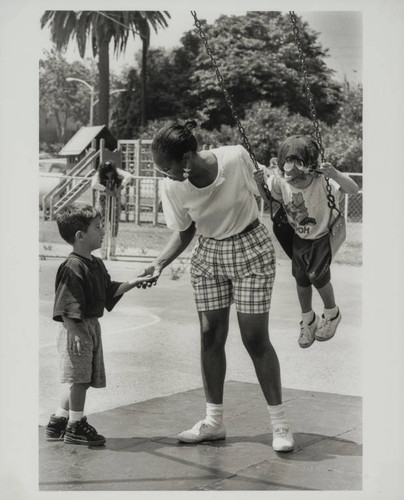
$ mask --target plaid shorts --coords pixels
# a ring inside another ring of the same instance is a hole
[[[221,240],[217,240],[200,236],[198,240],[191,259],[191,278],[197,310],[203,311],[227,308],[234,302],[238,312],[255,314],[269,312],[276,266],[274,248],[268,230],[263,224],[259,224],[256,228],[246,233],[240,234]]]
[[[79,334],[82,351],[81,355],[74,354],[68,349],[67,340],[67,331],[63,322],[60,326],[57,344],[60,360],[59,364],[60,368],[60,377],[61,383],[88,383],[95,388],[101,388],[106,387],[106,379],[103,355],[100,324],[97,318],[86,318],[81,321],[83,327]]]

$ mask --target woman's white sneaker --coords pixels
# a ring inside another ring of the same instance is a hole
[[[293,450],[294,446],[294,440],[293,435],[288,425],[282,424],[277,424],[273,426],[273,441],[272,446],[275,452],[289,452]]]
[[[182,432],[177,435],[177,439],[182,442],[187,443],[199,443],[205,441],[212,441],[225,439],[226,435],[225,428],[223,424],[219,426],[215,426],[208,424],[203,420],[201,420],[190,429]]]

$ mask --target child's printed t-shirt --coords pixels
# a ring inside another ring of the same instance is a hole
[[[330,216],[330,209],[328,205],[326,183],[324,176],[314,177],[312,183],[304,189],[300,189],[291,185],[282,177],[270,175],[267,181],[269,189],[273,197],[277,200],[281,202],[287,215],[288,221],[293,228],[296,234],[303,239],[317,239],[325,235],[328,231],[328,227]],[[335,202],[338,208],[339,185],[333,180],[329,179],[331,189],[331,193],[335,198]],[[334,220],[337,214],[333,209],[332,220]]]
[[[209,150],[216,158],[218,165],[218,173],[214,182],[210,185],[203,188],[198,188],[192,185],[188,179],[182,182],[175,181],[167,178],[163,180],[162,200],[164,213],[167,226],[174,231],[185,231],[194,220],[196,224],[196,232],[202,236],[221,240],[239,233],[258,216],[258,206],[254,196],[259,194],[253,175],[254,166],[246,149],[240,145],[234,146],[224,146]]]
[[[101,259],[93,256],[90,260],[73,252],[72,252],[64,262],[60,265],[56,275],[55,288],[55,297],[53,315],[53,319],[60,322],[63,321],[62,316],[66,316],[73,319],[81,320],[85,318],[100,318],[104,312],[104,307],[110,312],[123,295],[114,297],[114,294],[121,284],[121,282],[112,281]]]

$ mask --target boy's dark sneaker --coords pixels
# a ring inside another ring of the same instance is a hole
[[[68,421],[68,419],[64,417],[58,417],[53,414],[50,418],[49,423],[48,423],[45,431],[46,437],[48,441],[63,441]]]
[[[71,422],[68,423],[64,437],[64,442],[68,444],[76,444],[96,446],[100,446],[105,444],[106,440],[104,437],[98,434],[95,428],[88,424],[86,417],[82,417],[81,421]]]

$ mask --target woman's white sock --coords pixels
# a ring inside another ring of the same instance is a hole
[[[218,404],[206,403],[206,415],[205,422],[214,426],[221,426],[223,422],[223,404]]]
[[[285,409],[283,404],[278,404],[280,405],[270,406],[272,405],[267,405],[268,413],[269,413],[272,426],[274,425],[283,424],[288,424],[288,421],[286,416]]]

